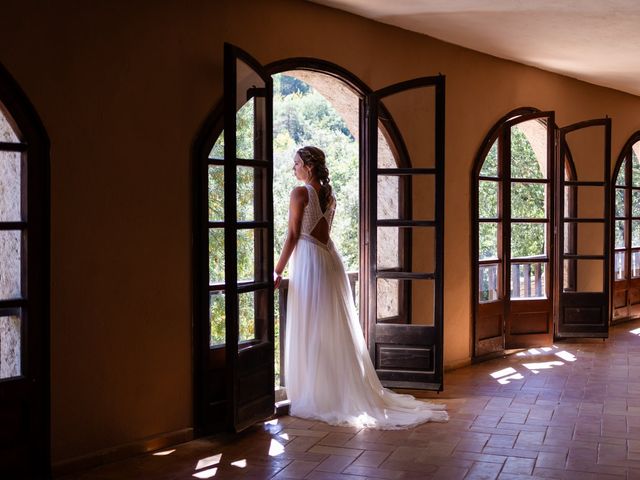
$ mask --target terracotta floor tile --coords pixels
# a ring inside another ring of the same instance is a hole
[[[352,464],[353,458],[348,456],[336,455],[331,455],[317,466],[315,470],[323,472],[331,472],[338,473],[343,471],[347,467]]]
[[[514,457],[509,457],[506,461],[502,470],[503,473],[522,474],[530,475],[532,472],[535,465],[535,460],[526,458]]]
[[[363,476],[359,476],[337,473],[330,473],[314,470],[305,477],[305,479],[316,480],[363,480]]]
[[[343,433],[333,432],[322,438],[318,443],[318,445],[335,446],[341,447],[345,445],[348,441],[352,439],[354,435],[351,433]]]
[[[535,466],[538,468],[551,468],[564,469],[566,461],[566,455],[556,453],[540,452],[537,457],[536,464]]]
[[[455,447],[455,452],[471,452],[480,453],[483,449],[486,444],[486,441],[482,441],[480,442],[472,440],[463,440],[457,444],[456,449]]]
[[[363,450],[347,448],[338,447],[334,447],[319,445],[311,447],[308,451],[310,453],[314,453],[330,455],[339,455],[354,458],[358,457],[363,451]]]
[[[380,468],[361,466],[352,465],[345,470],[345,473],[356,475],[358,475],[369,478],[390,479],[399,479],[403,478],[403,471],[399,470]]]
[[[305,452],[319,441],[319,439],[315,437],[296,437],[285,445],[285,452]]]
[[[318,462],[312,462],[300,460],[294,460],[294,461],[278,473],[273,479],[279,480],[284,479],[299,479],[303,478],[313,471],[319,464]]]
[[[373,451],[365,450],[353,463],[354,466],[378,467],[381,463],[389,457],[390,452]]]
[[[442,466],[433,474],[431,478],[439,480],[460,480],[464,479],[469,469],[453,466]]]
[[[406,461],[398,461],[387,459],[378,467],[385,469],[396,470],[410,472],[421,473],[427,475],[431,475],[439,470],[439,466],[437,465],[422,463]]]
[[[489,447],[512,448],[514,444],[517,437],[514,435],[492,435],[485,446]]]
[[[502,468],[502,464],[479,462],[475,462],[469,470],[465,479],[472,480],[491,480],[497,478]]]

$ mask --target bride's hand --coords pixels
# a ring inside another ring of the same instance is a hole
[[[280,284],[282,280],[282,276],[281,275],[274,272],[274,289],[278,289]]]

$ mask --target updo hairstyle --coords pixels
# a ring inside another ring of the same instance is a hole
[[[332,195],[332,188],[330,184],[329,170],[326,165],[326,160],[324,152],[319,148],[312,146],[304,146],[297,151],[297,153],[304,165],[310,167],[311,171],[311,178],[315,178],[320,182],[321,186],[319,194],[319,198],[322,211],[326,211],[327,207],[331,201]]]

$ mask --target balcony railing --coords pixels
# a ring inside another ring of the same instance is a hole
[[[546,268],[547,262],[534,261],[539,257],[531,256],[533,257],[521,257],[511,262],[511,283],[510,295],[511,299],[542,298],[546,297]],[[499,300],[500,262],[494,263],[483,263],[479,268],[479,300],[481,303]]]

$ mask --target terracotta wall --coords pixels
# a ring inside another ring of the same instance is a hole
[[[212,1],[208,0],[68,1],[5,0],[0,18],[0,59],[34,103],[51,138],[52,186],[51,212],[52,224],[52,424],[54,461],[59,461],[192,425],[191,296],[191,189],[190,148],[201,123],[222,95],[222,45],[225,40],[243,47],[263,63],[294,56],[318,57],[346,67],[374,89],[413,77],[443,73],[447,75],[446,126],[446,238],[445,359],[448,366],[464,363],[470,356],[470,273],[469,176],[474,157],[486,132],[501,115],[521,105],[554,110],[560,125],[607,114],[613,118],[613,151],[615,157],[628,136],[640,126],[640,98],[495,58],[302,1]]]

